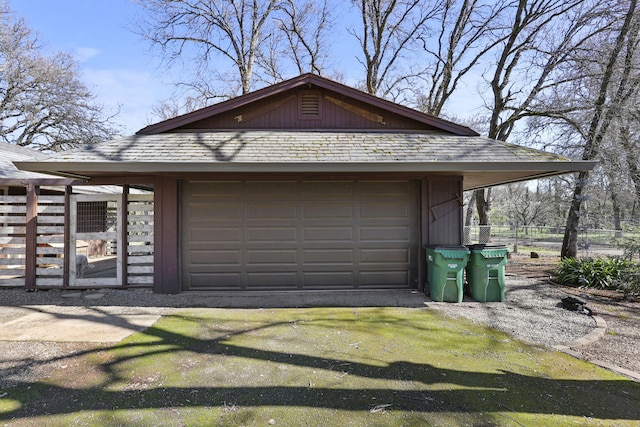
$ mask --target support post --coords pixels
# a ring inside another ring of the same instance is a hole
[[[121,268],[122,286],[128,286],[128,209],[129,192],[130,186],[127,184],[122,186],[122,194],[121,207],[122,211],[121,220],[121,224],[119,224],[120,234],[122,253],[117,255],[121,258]]]
[[[36,288],[37,244],[37,215],[39,187],[31,183],[27,185],[26,216],[25,254],[25,287],[27,291],[34,291]]]
[[[63,258],[63,288],[69,288],[70,274],[71,252],[70,248],[71,242],[71,234],[70,203],[71,195],[73,191],[73,186],[65,186],[64,203],[64,235]]]

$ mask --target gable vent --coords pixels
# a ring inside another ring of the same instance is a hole
[[[319,100],[319,96],[314,94],[306,94],[302,95],[301,106],[301,114],[304,116],[318,116],[320,112]]]

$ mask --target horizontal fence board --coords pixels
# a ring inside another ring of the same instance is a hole
[[[26,232],[26,225],[22,226],[6,226],[0,227],[0,235],[21,234],[25,234]]]
[[[153,236],[145,235],[129,235],[127,239],[128,239],[129,243],[137,243],[135,244],[131,244],[128,246],[140,246],[140,243],[151,243],[155,242]]]
[[[127,269],[128,274],[153,274],[154,270],[153,266],[133,266],[129,265]]]
[[[37,229],[37,233],[40,234],[64,234],[64,228],[63,224],[59,225],[38,225]]]
[[[135,211],[151,211],[155,208],[153,202],[131,202],[131,200],[127,206],[127,210],[130,212]]]
[[[38,204],[64,204],[65,198],[66,197],[62,195],[56,196],[58,195],[39,195],[38,198]]]
[[[104,201],[117,201],[121,198],[121,194],[75,194],[71,196],[76,199],[79,202]]]
[[[38,214],[64,214],[65,212],[64,206],[52,205],[38,205]]]
[[[63,285],[63,279],[61,278],[37,278],[36,281],[36,286],[58,287],[62,287]]]
[[[25,267],[25,258],[0,258],[0,272],[4,272],[10,269],[21,269]]]
[[[0,196],[0,204],[9,203],[22,203],[26,204],[26,195],[17,195],[13,196],[7,195],[4,195]]]
[[[24,245],[26,241],[27,240],[23,237],[2,236],[0,236],[0,245]]]
[[[151,224],[138,224],[132,225],[134,224],[128,224],[127,229],[128,233],[145,233],[149,234],[154,232],[154,226]]]
[[[49,276],[62,277],[63,275],[63,269],[59,268],[36,268],[36,275],[41,277],[42,276]]]
[[[146,224],[147,223],[152,223],[154,219],[154,218],[153,214],[135,214],[131,215],[131,214],[127,216],[128,223],[134,223],[138,222],[139,223],[141,222]]]
[[[4,213],[6,214],[10,213],[13,214],[25,214],[26,216],[26,206],[8,205],[0,205],[0,213]]]
[[[36,262],[36,264],[41,266],[46,265],[51,265],[62,266],[64,263],[64,258],[60,257],[37,257]]]
[[[0,277],[5,276],[22,276],[26,273],[24,268],[3,268],[1,269],[0,270]]]
[[[128,199],[130,202],[143,201],[149,201],[153,202],[154,198],[154,193],[149,193],[151,194],[132,194],[128,195]]]
[[[37,237],[37,244],[41,244],[64,243],[65,240],[63,235],[42,235]]]
[[[64,249],[62,246],[56,247],[49,246],[45,247],[41,246],[38,246],[36,251],[38,256],[39,255],[63,255],[64,251]]]
[[[138,255],[132,254],[127,257],[128,263],[129,265],[134,264],[152,264],[154,261],[154,255]]]
[[[26,216],[24,215],[0,215],[0,224],[5,225],[3,226],[10,225],[26,225]]]
[[[22,254],[24,255],[26,250],[25,246],[23,244],[15,246],[12,247],[0,246],[0,254],[11,254],[13,255],[18,254]]]
[[[24,278],[20,278],[4,279],[0,278],[0,287],[21,287],[25,286],[25,280]]]
[[[154,251],[153,245],[142,245],[138,246],[128,246],[127,251],[134,254],[139,253],[153,253]]]
[[[108,231],[106,232],[84,233],[76,233],[76,240],[113,240],[118,238],[119,234],[114,231]]]
[[[128,284],[133,285],[139,284],[143,284],[152,285],[154,282],[154,277],[152,276],[129,276],[128,279]]]

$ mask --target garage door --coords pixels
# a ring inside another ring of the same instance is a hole
[[[183,181],[181,190],[182,290],[231,290],[407,288],[417,286],[418,242],[418,183],[413,181]]]

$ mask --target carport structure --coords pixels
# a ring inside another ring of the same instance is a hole
[[[424,244],[459,245],[462,241],[462,193],[467,190],[590,169],[594,162],[577,161],[542,151],[481,137],[469,128],[392,103],[315,75],[305,75],[142,129],[135,135],[71,151],[44,160],[17,162],[19,168],[69,177],[95,184],[152,184],[154,192],[153,285],[155,292],[211,291],[335,290],[342,289],[423,289],[425,278]]]

